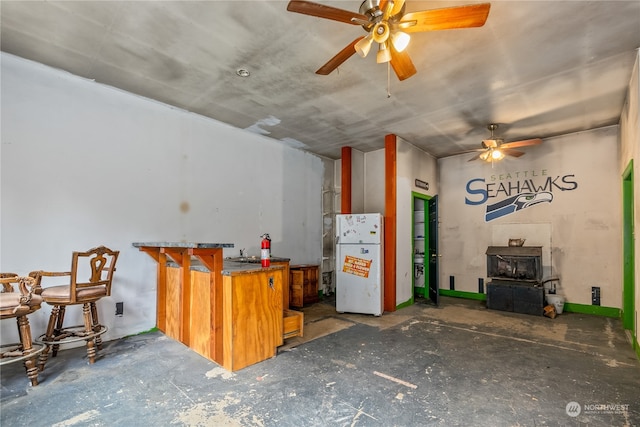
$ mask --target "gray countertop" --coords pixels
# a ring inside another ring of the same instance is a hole
[[[223,264],[222,275],[231,275],[263,270],[274,269],[279,269],[284,268],[281,266],[272,266],[267,268],[263,268],[260,263],[246,262],[236,262],[225,259]],[[209,269],[198,260],[193,258],[190,266],[191,270],[209,273]],[[176,268],[180,267],[175,262],[170,261],[166,263],[168,267]]]
[[[195,248],[199,249],[218,248],[233,248],[235,244],[231,243],[209,243],[187,242],[135,242],[131,244],[135,247],[157,247],[180,248]]]
[[[271,265],[270,267],[264,268],[258,263],[236,262],[229,262],[225,260],[222,271],[222,275],[230,276],[238,274],[242,274],[260,271],[266,271],[276,269],[281,269],[284,267],[280,265]]]
[[[225,262],[229,261],[230,262],[252,263],[256,263],[260,264],[261,260],[260,256],[248,256],[246,257],[229,257],[225,258]],[[271,262],[289,262],[291,258],[277,257],[271,256],[270,259]]]

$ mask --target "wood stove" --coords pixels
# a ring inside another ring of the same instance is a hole
[[[527,314],[544,315],[544,288],[542,284],[542,247],[536,246],[489,246],[486,251],[487,261],[487,277],[491,280],[487,285],[487,308]]]

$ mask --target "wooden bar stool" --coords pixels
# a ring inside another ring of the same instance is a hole
[[[107,331],[107,327],[100,323],[96,306],[96,302],[103,297],[110,296],[113,275],[119,251],[114,251],[104,246],[100,246],[84,252],[72,252],[71,272],[61,272],[35,271],[29,273],[31,277],[35,278],[37,285],[41,286],[44,278],[67,277],[68,284],[45,287],[40,290],[43,301],[53,306],[47,328],[46,333],[38,338],[37,342],[43,343],[46,347],[40,356],[37,368],[42,371],[48,358],[49,350],[54,358],[61,344],[85,340],[90,365],[95,362],[96,350],[102,349],[101,335]],[[64,319],[66,307],[72,305],[82,305],[84,324],[80,325],[64,327]],[[80,279],[85,277],[89,279]]]
[[[20,343],[4,344],[0,347],[0,366],[14,362],[23,361],[27,374],[32,386],[38,385],[38,369],[36,365],[36,360],[39,354],[43,352],[45,345],[32,343],[32,338],[28,315],[41,308],[42,297],[36,294],[36,280],[30,277],[20,277],[12,273],[0,273],[0,284],[2,284],[2,292],[0,292],[0,316],[2,320],[16,317]],[[17,285],[17,291],[13,288]]]

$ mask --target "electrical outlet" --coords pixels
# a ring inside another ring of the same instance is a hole
[[[123,307],[123,302],[116,302],[116,310],[115,315],[118,316],[123,316],[124,312]]]

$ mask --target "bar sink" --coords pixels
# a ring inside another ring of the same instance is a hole
[[[228,257],[224,259],[233,262],[240,262],[249,263],[260,262],[260,258],[256,256],[244,256],[240,257]]]

